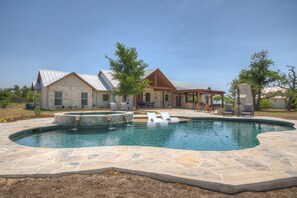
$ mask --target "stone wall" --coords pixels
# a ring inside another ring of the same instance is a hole
[[[110,104],[112,97],[112,96],[111,92],[102,92],[96,91],[94,92],[93,93],[93,104],[95,107],[102,108],[108,108],[110,107],[109,103]],[[103,101],[103,94],[108,94],[109,96],[109,101]]]
[[[93,91],[92,87],[91,87],[83,81],[74,75],[71,75],[53,84],[48,87],[48,95],[47,97],[48,103],[47,105],[49,109],[66,108],[64,109],[78,108],[78,109],[82,108],[81,101],[81,93],[84,92],[84,93],[88,93],[88,105],[83,107],[84,108],[91,108],[93,103],[92,95]],[[55,103],[55,92],[57,91],[61,91],[62,93],[62,105],[56,106]]]

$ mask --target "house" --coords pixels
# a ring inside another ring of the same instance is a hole
[[[145,71],[145,75],[143,77],[150,81],[144,92],[135,97],[131,96],[117,96],[112,93],[112,90],[117,86],[119,82],[113,78],[113,71],[105,70],[100,70],[98,75],[81,74],[74,72],[67,72],[44,70],[39,70],[37,80],[32,83],[32,90],[34,90],[41,95],[40,102],[43,109],[64,109],[97,108],[109,108],[109,102],[125,102],[131,107],[136,104],[139,107],[170,108],[194,108],[195,102],[199,101],[203,103],[213,104],[213,95],[222,95],[222,106],[225,92],[208,89],[199,89],[189,86],[184,83],[182,84],[169,80],[158,68]]]
[[[281,88],[277,87],[267,87],[262,90],[261,98],[266,99],[268,99],[270,104],[272,104],[272,109],[285,109],[286,107],[286,97],[284,95],[285,90]]]

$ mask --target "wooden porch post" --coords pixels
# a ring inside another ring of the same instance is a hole
[[[197,92],[197,102],[200,107],[200,92]]]
[[[211,104],[210,104],[212,107],[213,103],[213,93],[211,93]]]

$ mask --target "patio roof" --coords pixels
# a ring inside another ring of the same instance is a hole
[[[173,92],[175,93],[179,93],[182,94],[189,93],[193,93],[208,94],[226,94],[224,93],[226,92],[222,91],[207,89],[185,89],[181,90],[177,90]]]

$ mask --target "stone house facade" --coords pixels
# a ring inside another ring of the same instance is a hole
[[[37,81],[32,83],[32,89],[41,94],[40,100],[42,109],[64,109],[101,108],[109,108],[111,102],[126,102],[130,108],[135,105],[141,108],[194,108],[195,101],[194,103],[194,97],[198,97],[200,102],[210,95],[211,97],[210,104],[212,104],[212,95],[219,94],[223,96],[224,92],[220,91],[215,91],[208,89],[181,88],[177,86],[171,81],[158,69],[146,70],[143,78],[147,78],[149,80],[149,84],[143,93],[142,93],[137,96],[119,96],[113,95],[112,90],[117,86],[119,82],[113,78],[113,72],[106,70],[100,70],[98,75],[81,74],[73,72],[65,72],[45,70],[39,70],[37,78]],[[191,96],[193,100],[191,101]]]

